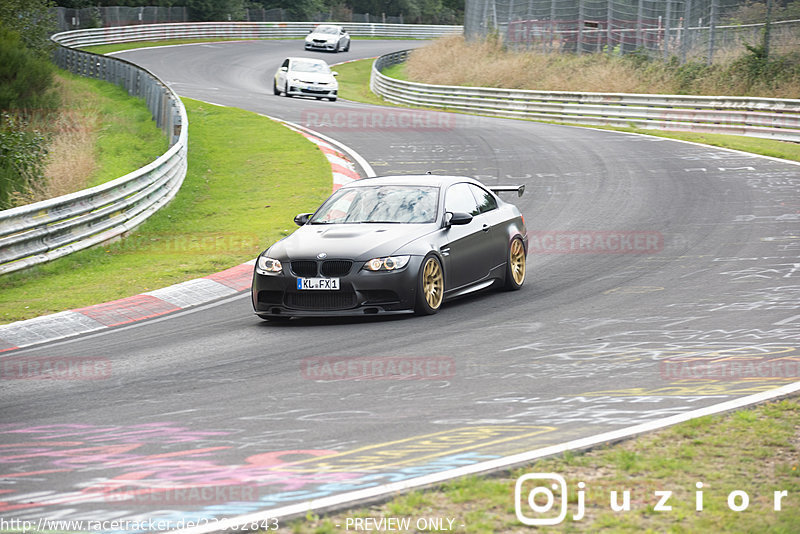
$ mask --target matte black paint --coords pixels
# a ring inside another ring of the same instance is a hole
[[[519,236],[527,248],[526,230],[518,208],[491,193],[497,203],[497,209],[472,217],[467,224],[448,224],[452,216],[445,213],[446,188],[458,183],[472,183],[485,188],[476,180],[465,177],[423,175],[372,178],[350,183],[346,189],[378,184],[435,186],[440,189],[436,222],[425,224],[305,224],[293,233],[265,250],[262,255],[281,261],[283,268],[281,273],[262,272],[255,266],[251,298],[256,314],[265,319],[292,316],[349,315],[400,313],[413,313],[422,259],[432,251],[442,263],[445,280],[445,299],[485,288],[488,282],[501,285],[505,282],[508,248],[513,238]],[[299,274],[291,271],[291,262],[302,261],[328,262],[350,260],[353,264],[347,275],[339,276],[341,287],[336,291],[322,291],[298,290],[296,285]],[[394,255],[411,255],[411,261],[401,270],[389,272],[371,272],[361,268],[370,259]],[[387,298],[382,292],[392,292],[397,298]],[[295,221],[307,220],[298,216]]]

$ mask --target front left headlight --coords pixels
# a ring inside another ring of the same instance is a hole
[[[277,274],[282,272],[282,265],[279,260],[261,255],[258,259],[256,265],[256,269],[259,274]]]
[[[406,255],[407,256],[393,256],[371,259],[364,264],[363,269],[374,272],[383,271],[396,271],[404,268],[408,263],[411,257]]]

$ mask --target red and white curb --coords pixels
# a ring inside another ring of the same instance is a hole
[[[187,281],[164,288],[108,302],[20,321],[0,326],[0,353],[55,341],[164,315],[203,304],[250,289],[255,259],[245,263],[205,277]],[[277,120],[291,129],[301,134],[318,146],[330,163],[333,176],[333,190],[360,178],[352,160],[356,160],[368,176],[375,176],[371,166],[353,150],[332,139],[301,126]]]
[[[357,152],[339,141],[329,137],[302,125],[266,115],[261,115],[275,121],[280,122],[289,128],[300,133],[319,146],[331,164],[334,177],[334,190],[352,181],[361,178],[355,167],[354,162],[361,167],[363,177],[375,177],[376,173],[369,163]]]
[[[287,127],[299,133],[318,146],[327,159],[331,167],[333,176],[333,190],[335,191],[347,184],[359,179],[361,179],[355,168],[354,164],[348,159],[346,155],[329,143],[316,136],[286,123]]]
[[[201,278],[191,280],[153,291],[104,303],[57,313],[0,326],[0,353],[75,336],[156,317],[209,302],[250,288],[255,260]]]

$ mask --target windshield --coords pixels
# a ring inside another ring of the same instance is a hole
[[[292,63],[292,70],[296,72],[321,73],[329,73],[330,70],[327,64],[323,62],[318,62],[297,60]]]
[[[329,26],[320,26],[320,27],[315,28],[314,33],[326,34],[334,34],[334,35],[339,33],[339,31],[337,27]]]
[[[309,221],[312,224],[375,223],[434,223],[437,214],[438,188],[425,186],[382,185],[380,186],[364,186],[340,189],[326,201]]]

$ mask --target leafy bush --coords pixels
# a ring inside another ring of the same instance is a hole
[[[54,46],[49,37],[58,30],[54,12],[55,3],[50,0],[0,0],[0,22],[8,29],[19,34],[23,46],[40,58],[49,59]]]
[[[6,111],[17,110],[40,110],[54,108],[58,105],[57,99],[53,91],[53,76],[54,66],[47,60],[39,57],[22,43],[19,33],[0,26],[0,110]]]
[[[59,100],[54,88],[54,68],[50,62],[26,47],[18,33],[0,25],[0,122],[0,210],[14,206],[16,196],[27,194],[31,187],[38,187],[44,180],[43,173],[47,151],[45,136],[30,127],[24,116],[44,116],[58,107]]]
[[[676,67],[674,71],[674,78],[676,86],[676,92],[679,94],[696,94],[696,85],[697,81],[706,78],[709,72],[709,67],[704,63],[694,61],[685,63]]]
[[[766,19],[767,7],[766,2],[759,2],[748,1],[735,7],[722,17],[725,24],[756,24],[763,23]],[[776,21],[795,20],[800,18],[800,0],[796,0],[789,2],[773,3],[771,15],[771,20]]]
[[[36,130],[30,131],[27,123],[18,116],[3,112],[0,116],[0,209],[7,209],[15,205],[14,200],[16,196],[29,190],[31,185],[43,182],[43,174],[47,152],[45,136]]]
[[[733,62],[730,67],[732,76],[745,79],[750,87],[759,87],[770,88],[782,83],[790,82],[794,80],[800,80],[800,56],[796,53],[781,55],[772,54],[768,55],[763,45],[745,45],[748,52]]]

